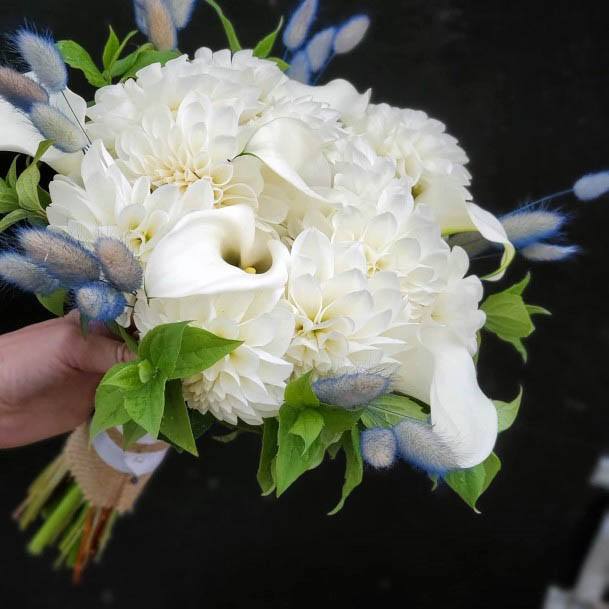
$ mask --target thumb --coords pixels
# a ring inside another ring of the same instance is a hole
[[[126,344],[98,331],[94,331],[85,336],[81,333],[79,321],[80,317],[77,311],[73,311],[60,321],[70,326],[71,339],[66,354],[70,367],[87,373],[104,374],[117,363],[126,363],[134,360],[137,356],[130,351]]]
[[[91,373],[104,374],[115,365],[121,363],[126,363],[134,360],[138,357],[128,349],[126,344],[105,336],[91,334],[86,337],[80,337],[80,343],[73,356],[72,363],[73,367],[82,371]]]

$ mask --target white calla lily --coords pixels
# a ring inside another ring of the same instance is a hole
[[[431,426],[427,434],[408,434],[409,423],[402,431],[408,435],[409,445],[401,447],[408,458],[429,471],[448,470],[471,468],[483,462],[493,450],[498,432],[498,422],[496,410],[491,400],[484,395],[478,384],[474,362],[467,348],[448,329],[437,327],[423,327],[419,332],[419,346],[398,357],[402,364],[396,386],[399,391],[429,403],[431,410]],[[421,444],[417,447],[417,437]]]
[[[146,293],[151,298],[181,298],[189,296],[258,290],[282,291],[288,279],[289,255],[287,248],[271,234],[257,229],[254,212],[247,205],[236,205],[222,209],[194,212],[186,216],[159,242],[148,260],[145,276]]]
[[[509,240],[505,230],[498,219],[490,213],[469,200],[471,198],[467,190],[456,182],[445,178],[438,179],[428,186],[416,199],[417,203],[426,205],[433,210],[444,235],[472,232],[479,232],[486,240],[503,245],[504,253],[499,268],[483,279],[496,281],[502,278],[515,255],[515,249]]]
[[[245,147],[245,152],[255,156],[277,174],[304,194],[315,199],[324,200],[317,190],[330,188],[331,182],[331,166],[323,153],[325,143],[322,137],[301,120],[290,118],[277,118],[258,129]]]
[[[0,134],[0,151],[14,152],[34,156],[43,137],[26,115],[4,100],[0,98],[0,123],[2,127]],[[64,153],[55,148],[51,148],[41,159],[56,171],[64,175],[73,176],[78,175],[83,156],[83,152],[69,153]],[[76,116],[81,125],[85,125],[86,100],[66,88],[65,93],[67,100],[60,94],[50,94],[50,103],[72,119]]]

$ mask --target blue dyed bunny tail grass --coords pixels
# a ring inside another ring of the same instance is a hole
[[[61,287],[59,281],[47,273],[46,269],[30,260],[26,257],[16,252],[5,252],[0,255],[0,277],[6,282],[26,292],[43,295],[48,295],[56,291]]]
[[[585,202],[595,200],[608,193],[609,191],[609,171],[602,171],[600,172],[588,174],[579,179],[575,184],[573,188],[573,192],[578,199]]]
[[[290,78],[304,84],[311,84],[312,80],[312,73],[311,69],[306,51],[302,50],[295,54],[292,59],[287,74]]]
[[[443,476],[448,472],[459,468],[456,457],[446,443],[435,433],[432,424],[406,419],[393,428],[397,441],[398,454],[402,459],[414,467],[432,475]]]
[[[546,243],[541,242],[532,244],[522,249],[521,254],[529,260],[536,262],[554,262],[563,261],[573,257],[580,253],[581,249],[575,245],[562,245]]]
[[[135,22],[138,29],[142,34],[148,37],[148,31],[146,19],[146,13],[144,4],[143,0],[133,0],[133,5]]]
[[[289,19],[283,33],[283,43],[290,54],[299,50],[304,44],[308,36],[312,26],[317,16],[319,5],[319,0],[302,0]]]
[[[364,370],[350,370],[330,376],[321,377],[312,384],[312,389],[321,402],[349,410],[355,410],[364,406],[384,395],[391,392],[391,388],[393,381],[393,371],[389,371],[380,367]]]
[[[126,300],[123,294],[115,288],[108,284],[102,281],[95,281],[82,286],[75,292],[75,301],[78,308],[81,313],[87,320],[109,322],[116,320],[123,312],[127,304]]]
[[[99,279],[101,272],[101,265],[97,258],[79,242],[66,234],[48,229],[34,228],[23,228],[17,233],[19,244],[31,260],[46,269],[48,273],[59,281],[62,287],[71,288]]]
[[[361,435],[361,445],[362,457],[367,464],[377,469],[386,469],[392,466],[396,462],[398,449],[397,448],[397,439],[392,429],[383,428],[374,428],[363,431]]]
[[[517,209],[498,218],[505,230],[509,239],[517,249],[523,249],[531,245],[553,238],[560,238],[563,227],[568,223],[569,215],[558,211],[551,211],[546,209],[543,203],[536,206],[529,205],[522,209]]]
[[[314,35],[307,44],[305,49],[311,72],[315,75],[314,82],[317,83],[329,66],[335,56],[334,49],[334,43],[337,31],[335,27],[329,27]]]
[[[160,51],[172,50],[177,48],[177,29],[170,11],[167,4],[162,0],[142,0],[141,4],[143,7],[146,31],[150,42]]]
[[[171,15],[176,28],[180,30],[184,29],[189,23],[192,17],[197,0],[164,0],[167,7]]]
[[[34,73],[40,83],[51,93],[59,93],[67,87],[68,81],[68,73],[66,64],[56,46],[54,38],[48,33],[42,35],[30,28],[22,27],[12,37],[12,41],[20,55]]]
[[[365,14],[359,14],[347,19],[338,29],[334,41],[334,53],[338,55],[349,53],[359,46],[364,39],[370,27],[371,23],[370,17]]]
[[[108,237],[100,237],[95,244],[95,250],[102,267],[105,278],[120,291],[131,293],[136,291],[142,286],[143,280],[143,271],[141,266],[135,257],[125,244],[120,240]]]
[[[41,103],[46,104],[49,100],[48,92],[32,79],[22,74],[11,68],[4,66],[0,66],[0,97],[19,110],[26,113],[30,112],[34,104]]]
[[[66,153],[72,153],[81,151],[88,147],[91,142],[83,128],[80,124],[76,124],[62,112],[56,108],[47,104],[41,103],[34,103],[28,113],[29,117],[32,123],[45,139],[51,140],[56,148]]]

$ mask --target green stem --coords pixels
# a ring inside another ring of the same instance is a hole
[[[72,518],[82,504],[84,500],[82,492],[77,484],[73,483],[69,488],[66,494],[28,545],[28,551],[34,555],[40,555],[46,547],[54,542],[69,524]]]

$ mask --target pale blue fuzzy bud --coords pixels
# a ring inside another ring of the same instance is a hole
[[[395,462],[397,455],[397,440],[395,434],[391,429],[379,428],[364,430],[361,435],[361,446],[362,456],[365,462],[371,466],[378,469],[383,469],[391,467]]]
[[[138,28],[144,35],[148,36],[148,32],[146,20],[146,13],[144,5],[143,0],[134,0],[133,3],[135,20]]]
[[[177,47],[177,31],[173,19],[167,6],[163,0],[143,0],[142,4],[144,8],[146,28],[148,37],[151,43],[160,51],[172,50]]]
[[[308,43],[306,49],[307,56],[312,73],[316,73],[322,70],[330,60],[333,52],[334,39],[336,35],[336,28],[329,27],[316,34]]]
[[[117,239],[104,237],[97,240],[95,247],[96,254],[100,262],[106,279],[122,292],[134,292],[141,287],[143,279],[143,272],[141,266],[132,253],[124,243]]]
[[[544,243],[535,243],[520,250],[520,253],[529,260],[537,262],[551,262],[562,261],[577,255],[580,251],[580,247],[573,245],[559,245]]]
[[[338,30],[334,39],[334,52],[337,54],[345,54],[350,52],[356,48],[363,40],[371,24],[370,18],[366,14],[361,14],[353,17],[346,21]]]
[[[175,25],[179,31],[187,26],[191,19],[194,8],[196,4],[196,0],[164,0],[172,17]]]
[[[443,475],[452,470],[459,469],[459,463],[451,450],[438,434],[434,432],[432,425],[409,419],[405,419],[393,428],[397,441],[398,454],[401,458],[415,467],[433,475]]]
[[[14,35],[13,40],[20,54],[41,83],[49,92],[61,92],[67,87],[68,79],[67,67],[51,36],[42,36],[23,27]]]
[[[29,117],[32,123],[45,139],[51,140],[57,149],[67,153],[72,153],[82,150],[88,146],[89,142],[83,130],[59,110],[47,104],[41,103],[35,103],[31,108],[29,112]]]
[[[39,103],[48,103],[49,97],[47,92],[36,82],[24,75],[8,67],[0,66],[0,97],[4,99],[13,106],[24,112],[29,112],[34,104]]]
[[[559,212],[542,209],[537,209],[529,208],[512,212],[499,218],[511,243],[518,249],[524,248],[535,243],[554,237],[559,236],[561,228],[564,226],[568,219],[566,215]]]
[[[585,175],[576,182],[573,189],[575,196],[582,201],[591,201],[600,197],[609,192],[609,170],[601,172]]]
[[[312,389],[321,402],[350,410],[357,409],[366,405],[390,391],[391,377],[383,371],[356,371],[319,379],[312,384]]]
[[[42,266],[65,287],[71,287],[78,286],[91,281],[99,279],[101,271],[100,265],[96,257],[79,242],[65,234],[46,229],[28,228],[20,231],[18,235],[19,243],[28,256],[36,263]]]
[[[318,0],[303,0],[297,8],[289,20],[283,34],[283,43],[289,50],[294,51],[298,50],[305,42],[311,27],[316,17],[318,9]]]
[[[42,295],[48,295],[54,292],[60,288],[58,280],[48,274],[44,268],[34,263],[18,253],[12,252],[8,252],[0,255],[0,277],[5,281],[19,288],[24,291]]]
[[[292,59],[290,62],[290,67],[286,74],[293,80],[306,84],[311,84],[312,73],[308,58],[306,51],[299,51]]]
[[[79,310],[88,320],[108,322],[116,320],[123,312],[127,304],[123,294],[110,285],[102,281],[96,281],[84,285],[77,290],[75,296],[75,301]]]

